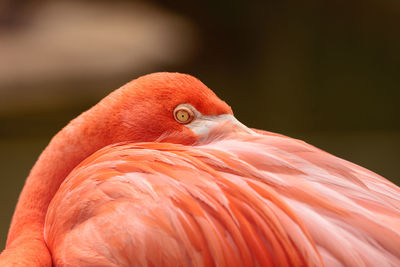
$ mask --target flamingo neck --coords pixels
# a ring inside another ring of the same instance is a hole
[[[51,266],[51,258],[43,237],[44,223],[47,210],[49,204],[61,184],[73,168],[79,164],[84,159],[99,149],[111,143],[111,140],[107,141],[109,130],[104,121],[104,114],[108,111],[104,105],[97,105],[90,110],[84,113],[72,121],[54,137],[40,156],[30,173],[21,192],[13,217],[8,236],[6,248],[1,255],[15,254],[15,257],[33,257],[33,259],[26,259],[27,264],[29,261],[40,263],[38,266]]]

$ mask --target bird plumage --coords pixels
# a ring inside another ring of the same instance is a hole
[[[98,152],[87,159],[68,176],[53,199],[46,217],[45,239],[52,253],[54,262],[62,266],[320,266],[398,266],[400,262],[400,190],[385,179],[365,169],[331,155],[303,142],[286,137],[266,134],[262,135],[232,134],[215,135],[195,145],[187,146],[165,143],[144,143],[113,145]]]
[[[10,228],[6,248],[0,255],[0,266],[325,266],[400,266],[400,189],[384,178],[352,163],[331,155],[301,141],[276,134],[248,128],[234,118],[230,107],[198,80],[188,75],[172,73],[157,73],[138,78],[110,94],[98,104],[72,121],[53,138],[32,169],[19,199]],[[182,105],[189,110],[190,120],[176,121],[175,112]]]

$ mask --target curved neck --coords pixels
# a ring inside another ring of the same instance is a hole
[[[0,265],[4,262],[10,262],[10,258],[21,257],[22,253],[25,258],[30,256],[34,259],[26,259],[26,262],[40,262],[39,266],[51,266],[51,258],[44,241],[43,235],[44,223],[47,210],[49,204],[61,184],[72,169],[88,156],[111,142],[108,138],[109,131],[107,126],[107,122],[104,122],[104,113],[108,112],[112,103],[104,100],[97,105],[72,121],[54,137],[46,148],[42,153],[31,171],[26,181],[18,201],[9,230],[6,248],[2,253],[0,260]]]
[[[23,189],[20,195],[10,228],[7,241],[7,246],[11,245],[15,239],[27,232],[36,231],[37,226],[42,228],[48,205],[60,185],[68,174],[84,157],[88,155],[92,151],[84,151],[75,143],[80,140],[75,140],[83,129],[80,125],[74,126],[75,120],[53,138],[47,147],[42,153],[30,173],[26,181]]]

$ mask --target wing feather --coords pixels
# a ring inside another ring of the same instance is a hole
[[[400,189],[387,180],[361,167],[331,155],[301,141],[265,132],[259,135],[243,135],[227,136],[192,146],[187,146],[165,143],[147,143],[114,145],[97,152],[82,163],[67,177],[51,203],[46,217],[45,238],[53,256],[55,265],[70,266],[314,266],[400,266]]]

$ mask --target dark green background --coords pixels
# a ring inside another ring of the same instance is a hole
[[[397,0],[307,1],[177,1],[151,1],[157,6],[187,19],[196,28],[197,38],[193,50],[192,56],[183,62],[156,65],[144,71],[126,72],[110,77],[99,77],[95,79],[77,78],[70,80],[52,80],[30,84],[29,88],[40,94],[45,88],[56,87],[66,91],[71,87],[91,91],[86,96],[78,99],[69,98],[57,105],[37,105],[33,108],[0,111],[0,191],[0,206],[2,217],[0,223],[0,243],[4,243],[9,222],[19,193],[30,168],[51,137],[71,119],[94,104],[107,93],[132,79],[145,73],[159,71],[176,71],[189,73],[199,78],[231,105],[237,118],[248,126],[276,132],[302,139],[327,151],[368,168],[400,185],[400,68],[400,4]],[[24,16],[18,14],[19,10],[29,10],[29,1],[17,1],[2,13],[1,28],[11,31],[25,26],[18,23]],[[10,84],[0,90],[18,89],[19,84]],[[108,2],[92,0],[91,4]]]

